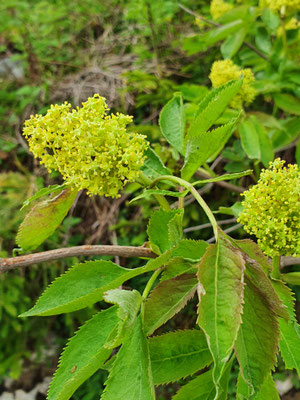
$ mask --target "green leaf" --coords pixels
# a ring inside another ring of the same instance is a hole
[[[165,281],[185,273],[196,273],[196,268],[192,263],[185,260],[181,257],[174,257],[166,264],[163,270],[163,272],[160,278],[160,282]]]
[[[235,173],[230,174],[226,174],[213,178],[206,179],[204,180],[200,180],[192,183],[193,186],[195,186],[199,184],[204,184],[212,182],[216,182],[228,180],[237,179],[241,177],[246,176],[252,173],[252,170],[246,170],[246,171]]]
[[[184,239],[179,242],[177,246],[172,252],[172,256],[175,257],[181,257],[185,260],[193,262],[196,262],[200,260],[204,254],[208,246],[209,246],[205,241],[201,240],[196,240],[198,241],[188,239]]]
[[[198,275],[198,279],[200,284],[199,295],[198,318],[198,324],[205,333],[214,361],[214,367],[213,378],[216,385],[218,385],[227,361],[231,354],[241,322],[241,318],[243,299],[243,285],[244,261],[239,251],[235,249],[223,240],[219,240],[216,245],[210,245],[199,264]]]
[[[38,300],[35,306],[28,311],[20,315],[21,317],[34,316],[44,316],[53,315],[70,312],[84,308],[101,300],[105,292],[111,289],[119,287],[121,284],[142,272],[144,268],[139,268],[131,270],[120,267],[112,262],[100,260],[98,261],[91,261],[75,265],[64,274],[57,278],[44,292]]]
[[[69,341],[61,356],[58,368],[51,383],[48,395],[48,400],[68,400],[79,386],[95,372],[101,367],[110,355],[111,351],[105,348],[106,341],[113,330],[118,321],[116,306],[100,312],[82,326],[76,334]]]
[[[181,174],[184,179],[189,180],[196,170],[214,154],[221,150],[230,136],[239,117],[232,119],[229,123],[207,133],[207,131],[217,120],[224,111],[231,100],[239,90],[242,84],[242,79],[236,81],[232,81],[221,87],[213,90],[207,95],[199,105],[196,116],[187,133],[185,140],[185,163],[182,169]]]
[[[279,321],[280,329],[280,343],[279,341],[280,352],[284,361],[285,365],[287,369],[295,369],[300,377],[300,327],[298,323],[293,321],[288,322],[281,318]]]
[[[232,133],[237,123],[238,119],[234,119],[227,124],[219,127],[211,131],[197,133],[195,136],[189,136],[187,140],[185,156],[185,162],[181,172],[182,179],[189,180],[200,166],[211,156],[220,152],[228,140]]]
[[[149,147],[145,153],[146,159],[142,168],[142,172],[150,179],[154,179],[161,175],[168,175],[171,173],[169,169],[165,167],[162,161],[158,155],[156,154],[154,150]]]
[[[270,39],[270,35],[266,29],[267,28],[263,27],[259,26],[261,27],[257,27],[256,31],[255,40],[256,45],[258,48],[258,49],[267,54],[270,54],[272,49],[272,44]]]
[[[292,285],[300,285],[300,272],[289,272],[291,273],[286,273],[281,275],[282,280]]]
[[[161,131],[166,140],[179,152],[182,153],[183,149],[185,129],[185,114],[183,105],[183,101],[181,93],[175,93],[172,98],[163,108],[160,114],[159,123]]]
[[[151,217],[149,223],[147,231],[149,238],[150,243],[152,248],[155,253],[159,254],[163,253],[168,250],[175,246],[180,240],[182,236],[182,223],[183,211],[176,209],[169,211],[165,211],[161,209],[154,212]]]
[[[232,22],[224,25],[220,27],[212,29],[207,32],[203,34],[185,38],[183,43],[183,47],[186,52],[187,50],[187,55],[192,55],[201,51],[205,51],[219,41],[226,39],[230,35],[238,31],[243,27],[244,23],[243,21],[238,19],[238,20]]]
[[[45,188],[40,189],[40,190],[28,199],[24,201],[23,205],[21,209],[21,210],[29,205],[31,202],[49,194],[52,194],[58,192],[56,191],[61,191],[66,188],[66,184],[62,184],[64,185],[52,185]]]
[[[196,116],[189,129],[186,138],[186,144],[190,138],[198,135],[203,132],[206,132],[215,122],[225,110],[232,99],[236,95],[240,89],[242,85],[242,79],[231,81],[224,85],[218,88],[211,90],[199,104]]]
[[[270,373],[264,381],[258,393],[251,398],[254,400],[280,400],[280,398],[277,391],[273,380],[271,375],[270,376]],[[245,382],[242,377],[240,373],[238,377],[237,388],[237,395],[236,399],[239,400],[248,400],[250,395],[250,389],[246,382]]]
[[[273,96],[276,106],[286,112],[291,114],[300,115],[300,100],[294,96],[289,94],[283,93],[274,93]]]
[[[33,250],[36,248],[55,231],[67,214],[74,201],[78,191],[72,191],[69,189],[65,189],[56,196],[50,199],[37,204],[29,212],[20,226],[16,239],[17,244],[24,250]]]
[[[212,375],[212,369],[204,373],[192,380],[180,389],[177,393],[171,400],[214,400],[217,398],[219,400],[227,400],[227,392],[230,370],[231,370],[232,362],[228,362],[224,370],[224,373],[220,381],[220,396],[216,397],[216,391],[215,386]]]
[[[170,332],[161,336],[158,336],[148,339],[150,354],[152,368],[153,380],[155,385],[170,383],[193,374],[197,371],[202,369],[212,362],[212,358],[208,348],[205,336],[200,330],[192,330]]]
[[[152,291],[145,304],[144,321],[145,332],[147,336],[151,334],[159,327],[165,323],[184,307],[189,299],[194,295],[197,285],[197,280],[194,274],[184,274],[167,281],[160,282]]]
[[[269,308],[274,314],[284,318],[288,320],[289,316],[288,311],[285,305],[284,305],[274,289],[270,280],[259,264],[255,261],[251,259],[246,259],[246,268],[245,273],[252,283],[260,292],[264,297],[269,306]]]
[[[141,315],[135,321],[133,328],[129,333],[127,337],[118,353],[115,361],[114,362],[107,381],[105,390],[101,396],[101,400],[115,400],[119,399],[134,400],[154,400],[155,398],[148,345],[142,327]]]
[[[271,141],[268,136],[263,126],[255,116],[251,116],[250,118],[242,122],[239,129],[240,133],[242,146],[249,158],[261,160],[265,167],[268,167],[270,161],[272,161],[274,157],[274,153]]]
[[[249,399],[260,390],[261,386],[275,364],[279,337],[279,328],[277,318],[273,311],[266,300],[264,294],[259,291],[252,283],[246,275],[245,278],[245,284],[243,315],[243,322],[239,330],[235,348],[236,355],[241,369],[242,376],[250,388],[250,395]]]
[[[272,270],[272,266],[269,261],[265,254],[263,253],[256,243],[249,239],[240,240],[232,239],[231,240],[234,244],[236,246],[243,252],[249,257],[257,262],[267,274],[271,272]]]
[[[231,215],[237,218],[239,217],[243,210],[243,207],[241,202],[236,202],[230,207],[226,207],[220,206],[218,210],[213,212],[216,214],[220,214]]]
[[[131,200],[129,204],[133,203],[134,202],[143,198],[147,198],[153,195],[159,195],[175,197],[181,198],[179,197],[185,197],[188,193],[189,192],[188,190],[181,192],[175,192],[167,190],[155,189],[145,189],[142,194],[138,195],[138,196]]]
[[[279,345],[281,354],[284,361],[287,369],[296,369],[299,376],[300,374],[300,327],[296,319],[295,312],[294,299],[293,292],[285,285],[280,281],[272,281],[273,286],[278,295],[287,308],[289,315],[289,320],[287,321],[281,318],[279,319],[280,333],[280,338]]]
[[[242,45],[245,38],[248,30],[246,27],[242,27],[239,31],[235,32],[233,35],[229,35],[226,40],[222,43],[221,48],[221,52],[225,60],[226,59],[231,59],[238,51]]]
[[[107,302],[112,304],[116,304],[119,306],[118,311],[119,322],[116,326],[114,330],[111,334],[107,342],[106,347],[109,348],[113,348],[119,346],[125,338],[127,332],[131,329],[134,322],[139,311],[142,300],[142,297],[138,291],[134,290],[128,290],[114,289],[110,290],[104,294],[103,299]]]

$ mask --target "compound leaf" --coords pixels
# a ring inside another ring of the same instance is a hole
[[[152,291],[145,304],[144,322],[145,332],[148,335],[152,334],[155,330],[166,322],[184,307],[189,299],[194,295],[197,285],[197,280],[194,274],[184,274],[166,281],[160,282]]]
[[[61,356],[58,368],[51,383],[48,395],[48,400],[68,400],[78,387],[95,372],[101,367],[110,355],[111,351],[105,348],[105,344],[109,336],[118,322],[117,307],[112,307],[108,309],[100,312],[83,325],[75,335],[69,341]]]
[[[36,248],[55,231],[67,214],[73,203],[77,194],[77,191],[73,191],[69,189],[64,189],[56,196],[35,205],[26,216],[19,228],[16,240],[17,244],[24,250],[33,250]]]
[[[193,329],[195,330],[189,330],[172,332],[159,336],[153,337],[148,340],[151,360],[153,379],[155,385],[164,384],[178,380],[194,373],[197,371],[202,369],[212,362],[212,358],[208,348],[205,336],[200,330]]]

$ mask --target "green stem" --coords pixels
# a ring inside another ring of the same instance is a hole
[[[285,25],[285,8],[286,7],[282,6],[281,13],[281,18],[282,36],[283,46],[285,55],[286,57],[288,52],[287,41]]]
[[[142,300],[141,309],[142,319],[144,320],[145,303],[149,293],[157,278],[161,272],[162,271],[162,267],[161,267],[154,272],[149,280],[146,285],[143,292],[142,296]]]
[[[219,232],[217,222],[212,212],[206,203],[195,188],[194,189],[193,185],[186,181],[180,178],[172,176],[166,175],[164,175],[157,178],[153,181],[152,182],[151,186],[153,186],[160,181],[165,180],[171,181],[177,183],[182,186],[189,190],[206,214],[213,228],[214,233],[216,240],[217,241],[219,237]]]
[[[163,209],[167,211],[171,209],[171,208],[168,202],[164,196],[162,195],[154,195],[155,198],[159,204]],[[139,179],[136,181],[142,185],[147,187],[151,185],[152,187],[153,185],[153,181],[152,181],[143,173],[141,173]]]
[[[271,274],[274,279],[279,279],[280,277],[280,256],[274,256],[272,262],[273,269]]]

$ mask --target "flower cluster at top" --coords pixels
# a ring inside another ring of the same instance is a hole
[[[272,257],[281,255],[300,256],[300,215],[299,211],[300,189],[300,172],[298,166],[289,164],[288,167],[284,167],[285,161],[277,159],[269,165],[271,166],[266,170],[262,170],[258,183],[249,190],[242,194],[245,198],[242,204],[244,209],[238,220],[244,227],[247,232],[255,235],[258,239],[258,245],[268,256]]]
[[[70,110],[71,105],[66,102],[62,105],[52,105],[45,116],[39,115],[33,116],[25,122],[24,135],[28,140],[30,149],[35,157],[39,158],[49,171],[56,170],[60,172],[68,185],[77,189],[87,189],[89,194],[96,194],[114,197],[119,197],[118,193],[127,182],[133,181],[139,176],[141,168],[145,160],[144,153],[148,145],[144,135],[126,132],[126,126],[132,121],[132,117],[120,113],[107,115],[109,110],[103,97],[96,94],[83,103],[81,108]]]
[[[281,11],[282,7],[283,7],[288,11],[293,11],[291,12],[297,11],[300,7],[300,0],[260,0],[260,6],[263,7],[267,7],[271,9],[273,11]]]
[[[241,108],[244,102],[247,105],[251,103],[254,99],[256,95],[256,91],[252,84],[255,79],[253,73],[250,68],[242,69],[233,63],[229,58],[225,60],[215,61],[211,68],[211,72],[209,76],[213,86],[216,88],[225,84],[230,81],[239,79],[243,76],[243,83],[239,93],[237,93],[231,101],[230,105],[234,108]]]
[[[217,19],[222,16],[233,8],[233,5],[222,0],[212,0],[210,4],[210,12],[214,20]]]

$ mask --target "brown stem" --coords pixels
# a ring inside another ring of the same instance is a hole
[[[56,260],[62,258],[84,256],[92,256],[107,255],[125,257],[136,257],[155,258],[156,256],[151,249],[144,247],[118,246],[110,245],[82,245],[84,246],[79,246],[57,249],[48,251],[9,258],[0,258],[0,274],[13,269],[27,266],[48,261]]]

